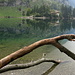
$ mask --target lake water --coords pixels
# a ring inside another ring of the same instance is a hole
[[[48,19],[46,20],[28,20],[17,18],[0,18],[0,59],[6,56],[11,53],[16,51],[25,46],[27,46],[37,41],[42,39],[51,38],[59,35],[66,34],[75,34],[75,20],[54,20],[52,21]],[[32,52],[27,55],[24,56],[18,59],[11,63],[24,63],[29,62],[33,60],[38,60],[36,59],[42,58],[43,53],[47,53],[46,54],[51,52],[51,51],[55,49],[56,48],[50,45],[45,45],[47,46],[43,46],[39,48],[38,48]],[[62,41],[62,43],[66,43],[66,41]]]

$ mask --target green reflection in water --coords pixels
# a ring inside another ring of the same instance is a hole
[[[0,59],[13,52],[23,47],[31,44],[37,41],[42,39],[49,38],[59,35],[67,33],[71,30],[72,26],[74,29],[74,24],[73,22],[75,21],[66,21],[67,24],[64,23],[64,21],[61,21],[61,23],[58,23],[58,21],[52,21],[52,22],[49,20],[30,20],[20,19],[14,18],[16,19],[11,18],[9,19],[3,18],[1,19],[0,20],[0,51],[1,51],[0,55]],[[42,58],[42,54],[45,53],[46,53],[46,54],[51,52],[54,48],[53,46],[47,45],[49,46],[45,46],[38,48],[29,54],[25,56],[14,61],[13,63],[21,63],[30,62],[32,60],[36,60],[40,58]],[[68,23],[69,27],[65,25],[67,25]]]

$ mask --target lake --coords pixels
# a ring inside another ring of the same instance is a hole
[[[0,59],[6,56],[11,53],[16,51],[25,46],[27,46],[37,41],[42,39],[51,38],[59,35],[68,34],[75,34],[75,20],[53,20],[47,19],[41,20],[43,19],[38,20],[40,19],[34,20],[36,19],[31,20],[27,19],[13,18],[0,18]],[[55,49],[56,48],[50,45],[45,45],[47,46],[43,46],[38,48],[32,52],[27,55],[24,56],[18,59],[11,63],[11,64],[20,63],[24,63],[36,60],[40,58],[42,58],[43,53],[49,54],[47,53],[49,53]],[[60,42],[63,44],[66,43],[66,40],[64,40]]]

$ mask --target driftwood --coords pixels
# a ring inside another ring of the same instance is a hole
[[[16,64],[8,65],[0,69],[0,73],[2,73],[10,70],[23,69],[31,67],[39,64],[45,62],[52,62],[56,64],[58,64],[62,62],[59,60],[51,60],[46,58],[42,58],[36,61],[31,62],[26,64]]]
[[[62,52],[63,52],[73,59],[75,60],[75,54],[70,51],[61,45],[58,41],[64,39],[68,39],[70,41],[74,41],[75,37],[75,35],[73,34],[66,34],[68,35],[63,35],[52,38],[48,39],[44,39],[36,42],[19,50],[5,57],[0,60],[0,68],[1,68],[8,64],[16,59],[25,55],[29,53],[34,50],[34,49],[44,45],[49,45],[50,44],[56,47]]]

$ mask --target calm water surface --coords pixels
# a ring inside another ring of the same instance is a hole
[[[60,21],[56,20],[58,21],[53,20],[55,21],[47,20],[33,20],[17,19],[7,18],[3,18],[1,19],[0,17],[0,59],[13,52],[23,47],[31,44],[37,41],[42,39],[49,38],[64,34],[75,34],[75,20],[63,20]],[[38,48],[29,54],[24,56],[25,57],[22,57],[18,59],[11,63],[24,63],[29,62],[33,60],[35,60],[41,58],[42,58],[43,53],[47,53],[46,54],[51,52],[51,51],[55,49],[53,46],[49,45],[45,46],[43,46],[39,48]],[[64,43],[66,43],[66,41],[61,41]]]

